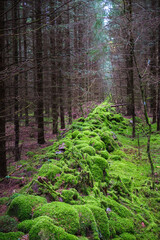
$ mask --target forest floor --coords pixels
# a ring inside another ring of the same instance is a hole
[[[0,182],[0,197],[8,197],[19,190],[26,184],[31,181],[34,173],[33,168],[30,172],[26,167],[28,168],[28,164],[34,155],[42,154],[44,149],[48,146],[53,145],[53,143],[61,138],[69,128],[69,126],[66,127],[66,129],[60,129],[59,134],[52,134],[52,128],[51,123],[47,123],[47,126],[45,126],[45,144],[41,145],[37,143],[37,138],[36,125],[34,122],[30,122],[29,127],[25,127],[23,124],[20,128],[21,156],[21,160],[17,162],[14,161],[14,152],[13,147],[14,141],[13,137],[14,133],[14,126],[10,124],[7,125],[7,137],[8,135],[7,147],[8,151],[7,152],[8,162],[7,160],[8,176]],[[157,146],[153,143],[151,146],[151,151],[153,159],[157,162],[156,159],[160,159],[160,145]],[[133,151],[137,152],[138,146],[136,141],[139,141],[135,139],[136,140],[131,140],[130,144],[134,147],[132,150],[129,150],[124,148],[124,152],[129,153],[129,154]],[[140,154],[142,158],[146,157],[146,153],[144,154],[146,147],[145,141],[143,136],[142,141],[143,143],[141,144],[140,149],[141,153]],[[2,207],[1,205],[0,212],[2,216],[6,209],[6,206]],[[39,168],[32,162],[32,166],[35,170]],[[80,114],[77,113],[76,118],[80,118]],[[125,116],[125,118],[130,119],[130,116]],[[157,178],[159,174],[155,173]],[[155,130],[155,125],[152,129]],[[160,166],[157,166],[158,171]],[[88,112],[84,115],[87,116]],[[126,141],[130,141],[130,137],[129,139]],[[7,189],[5,188],[7,184]]]
[[[60,138],[62,137],[65,132],[70,128],[68,124],[65,129],[59,129],[59,134],[52,134],[52,123],[51,118],[45,117],[45,144],[41,145],[37,143],[37,126],[34,120],[33,116],[30,116],[29,122],[29,126],[26,127],[24,121],[20,121],[20,157],[21,161],[15,162],[14,157],[14,125],[10,123],[7,123],[6,130],[6,138],[7,160],[7,164],[8,176],[0,182],[0,197],[8,197],[22,188],[27,182],[31,181],[34,172],[26,170],[26,165],[28,168],[28,162],[34,155],[41,154],[44,148],[51,145]],[[93,102],[83,106],[83,114],[79,109],[74,110],[73,115],[74,120],[84,115],[85,118],[93,108],[99,104],[97,102]],[[0,207],[0,216],[6,211],[6,205]],[[21,164],[23,161],[23,165]],[[34,164],[31,165],[34,166]],[[35,168],[36,170],[36,165]],[[7,190],[6,188],[7,185]]]
[[[116,200],[121,204],[136,212],[138,218],[139,212],[146,217],[147,221],[137,219],[140,234],[144,230],[148,231],[145,224],[152,227],[152,221],[150,224],[150,219],[155,219],[144,215],[147,208],[148,214],[153,212],[158,220],[159,216],[159,203],[160,171],[160,136],[158,132],[156,132],[156,124],[152,124],[151,150],[151,154],[154,164],[155,170],[154,174],[155,178],[155,191],[152,192],[151,172],[146,150],[147,142],[147,129],[142,120],[138,118],[136,119],[137,123],[136,128],[137,132],[135,140],[131,137],[132,133],[132,127],[128,120],[118,120],[121,119],[119,113],[112,117],[112,120],[108,120],[109,125],[106,125],[110,128],[102,128],[102,132],[107,134],[111,133],[113,139],[117,139],[120,148],[110,153],[110,157],[108,160],[109,166],[110,186],[109,184],[110,192],[107,196],[115,192],[114,198],[115,197],[122,193],[122,195]],[[27,184],[32,182],[36,176],[42,176],[38,174],[42,166],[42,165],[49,164],[55,158],[53,154],[59,154],[59,152],[54,153],[52,149],[56,148],[49,145],[57,144],[61,147],[65,140],[64,136],[68,134],[69,126],[67,126],[65,130],[60,130],[57,136],[51,134],[51,124],[46,129],[46,142],[43,146],[39,146],[36,142],[36,136],[35,125],[31,124],[28,128],[21,126],[21,133],[25,139],[20,139],[23,143],[23,148],[21,154],[21,160],[17,162],[11,157],[8,163],[8,176],[0,182],[0,198],[2,199],[0,205],[0,216],[3,216],[12,200],[12,195],[20,193]],[[92,122],[93,126],[101,125],[101,122],[97,123],[99,120],[105,116],[101,115],[95,115],[95,119],[91,117],[88,123]],[[77,134],[80,130],[80,137],[82,133],[78,126],[83,125],[83,121],[79,120],[77,124],[76,120],[72,125],[73,130]],[[69,191],[70,188],[66,188],[62,186],[57,192],[61,194],[64,190]],[[122,184],[120,192],[117,187],[118,178]],[[47,202],[52,202],[50,195],[46,195]],[[134,187],[130,189],[128,179],[130,179]],[[154,240],[151,233],[151,238],[142,238],[147,240]],[[157,231],[157,227],[154,224],[153,231]],[[37,193],[37,188],[35,183],[34,191]],[[133,201],[130,202],[130,196],[133,196]],[[57,164],[61,162],[56,157]],[[80,167],[75,169],[77,171],[81,171]],[[28,239],[28,235],[27,235],[22,239]],[[77,145],[79,142],[79,138],[77,138]],[[57,178],[58,178],[60,174],[56,174]],[[108,207],[109,211],[113,208]],[[86,195],[82,194],[82,198]],[[141,239],[141,234],[138,239]],[[11,134],[11,128],[9,131]],[[108,116],[106,112],[106,117]]]

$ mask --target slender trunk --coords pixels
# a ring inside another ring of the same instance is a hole
[[[157,131],[160,131],[160,26],[159,24],[158,31],[158,92],[157,107]],[[160,1],[158,1],[158,7],[160,10]],[[159,15],[160,17],[160,12]]]
[[[79,91],[78,100],[79,110],[81,114],[82,118],[84,115],[83,111],[84,95],[84,82],[85,80],[83,75],[84,65],[84,51],[83,51],[85,47],[83,39],[84,33],[84,25],[82,21],[83,21],[81,17],[79,18],[78,29],[78,56],[79,66],[78,83]],[[83,10],[84,10],[82,6],[80,6],[79,10],[81,13],[81,15]]]
[[[36,21],[37,19],[36,28],[36,54],[37,72],[37,93],[38,97],[37,102],[37,111],[38,129],[38,142],[39,144],[43,144],[45,143],[44,136],[44,129],[43,110],[43,76],[42,57],[42,39],[41,20],[41,0],[37,0],[36,2],[37,6],[36,11]]]
[[[15,140],[15,161],[17,161],[20,159],[19,144],[19,108],[19,103],[18,98],[19,90],[18,92],[19,86],[19,82],[18,75],[17,71],[14,76],[14,122]],[[17,13],[17,9],[16,0],[13,0],[13,3],[15,6],[13,10],[13,59],[15,67],[16,69],[18,66],[18,32],[17,28],[18,24],[17,22],[18,18]]]
[[[61,129],[64,129],[65,127],[65,121],[64,104],[64,99],[63,90],[64,86],[63,85],[64,83],[62,73],[62,66],[63,62],[62,64],[63,57],[62,59],[63,43],[63,35],[61,26],[62,22],[62,16],[60,15],[57,20],[58,28],[58,37],[57,46],[58,44],[57,49],[59,54],[58,59],[57,70],[58,68],[58,79],[59,91],[59,95],[60,101],[59,99],[60,107],[60,117]]]
[[[150,105],[152,116],[152,122],[155,123],[156,123],[156,107],[157,103],[156,98],[156,42],[155,38],[156,34],[154,30],[152,30],[151,40],[150,57],[150,69],[151,73],[150,86]],[[153,0],[151,2],[151,7],[154,12],[153,14],[156,16],[156,2],[157,1]]]
[[[19,103],[19,114],[21,120],[23,116],[23,94],[24,96],[23,89],[23,74],[21,74],[23,73],[19,74],[19,98],[22,100]],[[18,42],[19,48],[19,62],[22,63],[22,39],[21,34],[17,37],[19,38]],[[18,12],[18,19],[20,19],[20,9],[19,7],[17,14]],[[19,34],[21,30],[21,29],[20,27],[19,30]],[[20,23],[19,25],[21,25]]]
[[[0,3],[0,159],[0,178],[2,178],[6,176],[7,174],[7,167],[6,154],[6,150],[5,131],[5,122],[6,124],[5,117],[5,82],[3,74],[3,70],[5,69],[4,54],[4,48],[5,44],[4,39],[4,14],[3,16],[4,10],[4,0],[1,0]]]
[[[57,134],[58,132],[58,96],[57,81],[56,64],[56,58],[55,60],[56,54],[56,25],[55,20],[53,23],[51,17],[51,25],[52,27],[50,35],[50,43],[51,61],[51,90],[52,108],[52,117],[53,121],[52,126],[52,132],[53,134]],[[54,3],[51,2],[53,1],[50,1],[51,11],[53,11],[54,7]]]
[[[129,25],[128,46],[128,51],[129,55],[127,58],[127,71],[128,75],[127,80],[127,93],[128,99],[127,114],[132,116],[132,136],[134,139],[135,135],[135,108],[134,91],[134,82],[133,61],[134,43],[133,35],[132,30],[133,19],[132,18],[132,0],[127,0],[126,2],[128,17],[129,15]]]
[[[25,107],[24,105],[25,109],[25,126],[27,127],[29,124],[28,109],[28,73],[26,69],[25,70],[24,74],[25,90]],[[24,59],[27,63],[27,37],[25,33],[24,36]],[[24,32],[26,32],[26,17],[27,19],[25,8],[25,4],[24,0],[23,1],[23,18]]]
[[[140,75],[142,74],[140,73],[136,58],[134,51],[133,53],[134,61],[136,66],[139,82],[141,94],[142,100],[143,101],[144,113],[145,120],[148,127],[148,134],[147,139],[148,137],[147,146],[147,152],[148,158],[150,165],[151,169],[152,183],[152,188],[155,189],[155,181],[154,166],[153,161],[151,156],[150,143],[152,128],[151,124],[149,119],[147,110],[146,97],[144,89],[143,82],[144,75]]]
[[[72,122],[72,99],[71,82],[70,73],[71,69],[70,52],[70,19],[69,8],[69,4],[68,2],[67,11],[67,22],[68,26],[66,32],[66,51],[67,55],[66,60],[67,58],[66,67],[66,71],[68,71],[67,74],[67,108],[69,120],[69,124],[73,123]]]

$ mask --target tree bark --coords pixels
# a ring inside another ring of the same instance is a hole
[[[64,104],[64,94],[63,90],[64,88],[63,84],[64,84],[62,73],[62,69],[63,61],[62,63],[63,58],[62,54],[63,48],[63,39],[64,35],[62,31],[62,25],[61,27],[62,22],[62,18],[61,13],[58,17],[57,21],[58,27],[57,43],[58,59],[57,67],[58,71],[58,82],[59,94],[60,112],[60,117],[61,129],[64,129],[65,127],[65,121]]]
[[[160,131],[160,26],[159,24],[158,31],[158,92],[157,107],[157,131]],[[160,1],[158,1],[158,8],[160,11]],[[159,16],[160,18],[160,13],[158,14]]]
[[[52,132],[53,134],[57,134],[58,132],[58,94],[57,83],[56,62],[56,33],[57,27],[56,29],[56,24],[55,20],[52,20],[53,17],[56,17],[51,15],[50,23],[52,28],[51,27],[50,38],[50,43],[51,61],[51,90],[52,108],[52,122],[53,120],[52,127]],[[51,0],[50,2],[50,6],[51,12],[53,11],[55,7]]]
[[[43,144],[45,143],[44,136],[44,128],[43,109],[43,76],[42,57],[42,41],[41,16],[41,0],[36,0],[36,21],[36,55],[37,73],[37,93],[38,97],[37,102],[37,112],[38,130],[38,142],[39,144]]]
[[[5,122],[6,124],[5,117],[5,82],[3,74],[3,70],[5,69],[4,54],[4,48],[5,44],[4,37],[4,14],[3,16],[4,10],[4,0],[1,0],[0,3],[0,178],[2,178],[6,176],[7,174],[7,167],[6,154],[6,150],[5,131]]]
[[[150,30],[152,31],[151,40],[150,57],[150,69],[151,73],[150,86],[150,105],[152,116],[152,122],[155,123],[156,123],[156,107],[157,103],[156,98],[156,40],[155,38],[156,34],[154,30]],[[151,2],[151,8],[153,12],[153,13],[156,17],[156,2],[157,1],[153,0]]]
[[[18,75],[17,70],[16,71],[14,74],[14,122],[15,140],[15,161],[19,161],[20,157],[19,146],[19,101],[18,97],[19,91],[19,79]],[[17,10],[17,6],[16,2],[17,2],[16,0],[12,0],[13,6],[14,4],[13,13],[13,61],[15,68],[15,70],[18,66],[18,32],[17,28],[18,24],[17,20],[18,20]]]
[[[127,111],[127,115],[132,116],[132,136],[134,139],[135,135],[135,109],[134,90],[134,72],[133,68],[134,68],[133,60],[134,46],[134,42],[132,30],[132,20],[133,22],[132,15],[132,0],[127,0],[125,1],[126,5],[126,13],[128,16],[128,28],[129,26],[128,33],[128,49],[127,47],[128,53],[127,51],[128,56],[126,57],[127,63],[127,92],[128,100]]]
[[[69,124],[73,123],[72,122],[72,99],[71,82],[70,74],[71,72],[71,68],[70,51],[70,19],[69,6],[69,2],[67,5],[67,22],[66,22],[68,26],[67,25],[66,36],[66,56],[67,54],[66,59],[67,59],[66,64],[67,80],[67,109],[69,120]]]
[[[27,127],[29,124],[28,108],[28,73],[26,69],[26,65],[25,68],[24,76],[25,88],[25,103],[24,105],[25,109],[24,113],[25,111],[25,126]],[[24,33],[25,31],[24,38],[24,59],[27,63],[27,42],[26,29],[27,31],[26,25],[26,21],[27,17],[25,9],[25,1],[23,0],[23,17]]]

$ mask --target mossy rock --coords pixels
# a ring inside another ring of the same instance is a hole
[[[44,198],[39,196],[29,195],[21,195],[13,199],[11,203],[7,212],[8,215],[11,216],[17,217],[20,221],[26,220],[27,219],[31,219],[34,207],[35,208],[41,206],[47,202],[48,201]]]
[[[103,141],[95,139],[96,138],[94,138],[90,140],[89,145],[90,145],[95,148],[96,151],[105,150],[105,145]]]
[[[112,121],[118,122],[118,123],[122,122],[124,118],[123,118],[121,114],[113,114],[115,115],[111,116],[109,120]]]
[[[75,139],[78,135],[80,132],[81,131],[76,130],[71,134],[73,139]]]
[[[0,232],[0,240],[16,240],[21,238],[24,234],[23,232],[14,232],[4,233]]]
[[[98,155],[93,156],[95,157],[91,157],[91,159],[95,165],[96,164],[102,171],[108,168],[109,168],[108,162],[106,161],[107,160],[102,157]]]
[[[109,223],[108,218],[106,213],[102,208],[92,205],[88,205],[88,207],[92,212],[95,218],[97,226],[100,239],[105,239],[105,240],[109,239],[110,235],[109,227]]]
[[[121,239],[124,240],[136,240],[136,237],[132,234],[128,233],[124,233],[120,235]]]
[[[134,220],[131,218],[122,218],[115,213],[113,212],[112,211],[109,215],[109,225],[111,233],[111,236],[114,236],[115,232],[118,236],[119,235],[125,232],[132,233],[134,233]]]
[[[91,172],[93,176],[94,181],[99,182],[97,181],[102,181],[103,179],[103,172],[101,168],[95,164],[94,164],[91,169]]]
[[[30,229],[31,231],[32,226],[34,226],[37,222],[46,220],[53,224],[53,219],[52,219],[47,216],[42,216],[38,217],[34,219],[29,220],[25,220],[18,224],[18,230],[23,232],[25,233],[29,233]]]
[[[89,239],[98,240],[99,240],[99,237],[97,225],[93,214],[92,212],[87,206],[83,205],[74,205],[74,208],[78,211],[79,217],[80,227],[78,232],[80,235],[88,237]]]
[[[122,160],[121,156],[116,155],[112,155],[111,157],[110,155],[110,159],[114,161],[121,161]]]
[[[111,210],[112,211],[119,215],[120,217],[125,218],[130,218],[131,216],[131,219],[134,215],[133,212],[121,204],[114,200],[110,197],[104,197],[101,203],[105,208],[105,209],[110,208]]]
[[[79,217],[77,212],[74,208],[74,207],[66,203],[60,202],[53,202],[44,205],[37,210],[35,212],[33,216],[35,218],[41,216],[48,216],[53,219],[53,223],[57,226],[64,228],[66,232],[73,234],[77,233],[77,232],[79,228]]]
[[[105,151],[101,151],[97,153],[102,157],[107,160],[109,158],[109,154],[108,151],[104,150]]]
[[[88,238],[86,237],[81,236],[83,237],[78,237],[78,240],[88,240]]]
[[[39,217],[39,220],[34,224],[29,232],[29,240],[42,240],[46,239],[50,240],[54,239],[55,240],[78,240],[78,238],[76,236],[66,233],[65,230],[60,227],[55,226],[51,221],[51,219],[49,218],[43,217],[40,219]]]
[[[108,152],[113,152],[115,148],[116,144],[114,141],[113,137],[112,136],[111,132],[107,131],[105,127],[100,134],[101,140],[105,143],[106,149]]]
[[[77,145],[76,146],[76,147],[79,151],[81,149],[89,146],[88,143],[83,143],[83,141],[81,141],[81,143]]]
[[[62,196],[63,200],[65,203],[69,203],[74,200],[78,200],[79,196],[79,194],[76,189],[73,188],[68,190],[63,190],[62,192]]]
[[[71,147],[73,143],[71,139],[67,137],[64,139],[60,140],[58,145],[58,149],[62,147],[62,145],[64,149],[70,148]]]
[[[89,130],[87,131],[82,132],[89,137],[91,138],[95,137],[93,138],[98,137],[99,139],[99,136],[96,132],[90,131]]]
[[[9,200],[9,197],[4,197],[0,198],[0,205],[7,204]]]
[[[72,175],[74,174],[67,173],[69,174],[65,173],[62,173],[58,180],[57,181],[55,185],[55,187],[56,189],[61,186],[64,185],[62,186],[69,187],[73,187],[77,185],[78,181],[78,180],[77,176]]]
[[[42,177],[46,177],[48,180],[52,181],[56,180],[53,178],[55,178],[57,174],[61,173],[61,169],[57,166],[52,163],[45,163],[40,169],[38,175]]]
[[[81,147],[81,152],[84,153],[86,153],[90,155],[90,156],[94,156],[96,152],[94,148],[91,146],[87,146],[82,148]]]
[[[13,232],[17,230],[17,221],[13,218],[9,217],[11,216],[6,215],[4,216],[0,216],[0,232],[8,233],[9,232]]]

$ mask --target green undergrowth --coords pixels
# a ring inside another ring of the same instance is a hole
[[[24,186],[19,193],[16,193],[8,199],[1,200],[3,204],[7,202],[9,206],[5,216],[0,219],[4,227],[1,227],[0,239],[16,239],[16,235],[20,240],[22,235],[29,234],[29,239],[33,240],[40,239],[71,240],[78,239],[85,240],[89,239],[98,240],[106,240],[110,239],[119,240],[158,240],[160,229],[160,186],[159,182],[160,170],[160,157],[158,151],[158,144],[160,147],[160,138],[159,134],[153,133],[151,140],[155,168],[156,186],[155,190],[151,189],[152,183],[150,166],[147,160],[147,156],[145,151],[146,141],[145,129],[139,133],[139,149],[137,137],[133,140],[131,137],[132,130],[130,121],[117,114],[107,101],[92,110],[87,118],[81,118],[73,122],[68,132],[51,146],[44,149],[42,155],[35,155],[29,153],[36,167],[36,172],[31,182]],[[137,119],[137,124],[142,122]],[[11,227],[6,227],[8,223]]]

